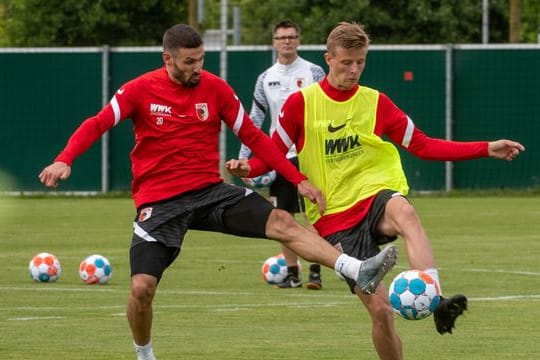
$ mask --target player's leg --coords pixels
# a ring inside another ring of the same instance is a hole
[[[176,258],[179,254],[184,235],[187,230],[187,222],[181,220],[190,217],[186,215],[182,216],[178,214],[186,214],[184,206],[174,200],[168,200],[139,209],[134,225],[134,230],[130,252],[131,283],[127,309],[128,322],[130,326],[138,360],[154,360],[151,338],[153,315],[152,305],[158,284],[165,270]]]
[[[298,288],[302,287],[302,281],[300,275],[300,270],[298,264],[298,256],[291,250],[287,247],[281,243],[281,250],[284,256],[286,262],[287,268],[287,275],[283,281],[275,286],[282,288]]]
[[[131,283],[127,309],[127,314],[128,322],[130,326],[137,355],[139,360],[151,360],[155,359],[152,348],[151,341],[151,332],[153,316],[152,304],[159,281],[165,269],[177,257],[179,250],[176,248],[168,247],[158,242],[140,242],[130,248]]]
[[[291,215],[281,210],[275,209],[271,212],[266,225],[266,235],[270,238],[280,241],[305,260],[320,264],[336,270],[348,277],[355,279],[362,292],[369,294],[373,293],[384,276],[390,271],[397,261],[397,252],[395,246],[391,245],[386,248],[378,255],[361,261],[355,258],[340,252],[317,234],[313,233],[297,223]]]
[[[269,200],[276,208],[284,210],[292,214],[298,212],[298,196],[296,188],[293,184],[287,181],[283,176],[278,173],[275,180],[271,185],[269,189]],[[282,288],[300,288],[302,285],[300,270],[298,266],[298,257],[294,252],[284,245],[281,244],[281,252],[283,253],[287,267],[288,274],[281,284],[277,284],[277,287]],[[296,164],[293,162],[297,167],[297,160]]]
[[[403,237],[408,254],[409,264],[410,268],[424,271],[433,277],[438,284],[442,292],[434,255],[431,244],[422,225],[419,217],[414,208],[406,198],[398,194],[393,196],[388,200],[385,211],[383,216],[377,225],[377,231],[388,236],[399,235]],[[441,335],[446,332],[451,333],[455,325],[455,319],[467,309],[467,298],[463,295],[458,294],[449,298],[442,297],[441,301],[434,314],[434,318],[437,330]]]
[[[397,256],[395,246],[389,246],[377,256],[363,261],[347,255],[340,252],[317,234],[300,225],[288,212],[275,208],[266,200],[256,193],[252,192],[241,200],[223,209],[221,222],[223,226],[220,231],[236,235],[257,238],[268,238],[278,241],[306,260],[326,266],[337,271],[350,278],[355,280],[364,293],[371,293],[375,291],[379,283],[396,262]]]
[[[157,286],[157,279],[153,276],[145,274],[136,274],[131,277],[131,285],[127,309],[127,316],[138,358],[139,359],[154,359],[151,343],[151,330],[153,318],[152,302],[154,297]]]
[[[401,340],[395,327],[393,313],[388,300],[388,293],[386,289],[383,285],[379,285],[377,291],[372,295],[366,295],[362,293],[356,287],[356,294],[360,299],[368,311],[372,324],[372,340],[380,359],[398,360],[403,358]]]
[[[389,236],[395,236],[399,235],[404,238],[410,268],[423,270],[437,267],[436,266],[435,260],[431,244],[424,230],[419,217],[414,208],[406,198],[396,193],[387,200],[387,202],[384,213],[377,225],[377,232]]]
[[[305,219],[305,226],[316,233],[316,231],[308,221],[303,213],[304,209],[303,197],[299,196],[296,187],[285,179],[281,175],[277,174],[275,181],[270,187],[269,192],[270,198],[276,208],[285,210],[292,214],[302,213]],[[300,271],[298,265],[298,257],[295,253],[285,246],[281,244],[281,249],[287,264],[288,271],[288,275],[282,283],[277,286],[281,288],[289,288],[300,287],[302,284]],[[306,285],[308,289],[316,290],[322,288],[322,280],[320,274],[320,264],[311,264],[309,268],[309,277]],[[298,168],[298,158],[294,157],[289,159],[294,166]]]
[[[394,324],[393,312],[389,302],[387,290],[383,285],[379,284],[372,295],[367,295],[359,289],[357,282],[349,278],[343,278],[347,283],[352,294],[357,295],[368,311],[372,322],[372,338],[375,348],[381,359],[402,359],[402,345]],[[395,237],[379,236],[372,231],[373,227],[382,216],[387,199],[383,197],[377,197],[373,203],[367,216],[359,223],[351,228],[330,235],[328,239],[335,247],[340,249],[345,253],[359,259],[367,259],[367,261],[375,257],[382,256],[388,248],[386,248],[379,252],[379,244],[394,241]]]

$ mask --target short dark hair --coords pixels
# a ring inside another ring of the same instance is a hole
[[[273,29],[273,33],[274,35],[278,28],[294,28],[299,36],[300,32],[300,28],[299,25],[294,22],[290,20],[283,20],[275,25]]]
[[[195,48],[199,47],[203,44],[203,40],[197,31],[192,27],[188,25],[184,24],[177,24],[167,29],[163,36],[163,50],[173,52],[182,48]]]

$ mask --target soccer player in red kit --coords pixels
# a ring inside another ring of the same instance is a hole
[[[301,170],[325,195],[327,207],[324,214],[318,213],[312,204],[306,204],[306,212],[311,223],[328,242],[348,255],[363,259],[377,254],[380,245],[394,241],[398,235],[404,239],[410,268],[426,271],[441,286],[431,245],[413,207],[406,198],[408,187],[396,146],[382,139],[384,135],[402,148],[423,159],[454,161],[485,157],[512,160],[525,148],[520,143],[508,140],[488,142],[457,142],[428,137],[414,125],[413,121],[384,94],[358,84],[366,63],[369,39],[360,24],[340,23],[328,36],[325,57],[329,70],[326,78],[291,95],[285,102],[272,138],[285,154],[291,146],[296,145]],[[354,281],[345,277],[352,292],[360,298],[372,318],[372,336],[375,348],[381,359],[399,359],[403,358],[401,341],[396,331],[386,289],[381,283],[373,296],[368,296],[359,291]],[[449,298],[442,298],[433,315],[438,333],[451,333],[456,319],[467,307],[467,298],[463,295],[456,295]],[[241,160],[231,160],[230,172],[238,176],[256,176],[267,171],[266,165],[255,157],[246,162]]]
[[[87,119],[76,129],[63,150],[38,176],[45,186],[53,187],[70,176],[72,162],[105,133],[124,119],[132,119],[135,136],[135,145],[130,155],[133,175],[132,194],[137,209],[130,252],[131,286],[127,309],[127,315],[138,359],[155,359],[151,343],[152,303],[160,279],[164,271],[180,253],[183,239],[188,229],[206,230],[256,238],[270,238],[280,242],[307,260],[323,264],[354,279],[365,294],[373,293],[381,280],[395,264],[397,256],[396,247],[391,244],[379,254],[363,261],[340,252],[315,233],[299,225],[288,212],[276,208],[251,189],[224,183],[220,177],[218,144],[222,121],[259,157],[297,187],[300,194],[316,204],[320,212],[324,213],[325,201],[319,189],[315,188],[286,158],[267,135],[258,129],[249,118],[231,87],[223,80],[203,69],[204,49],[201,37],[191,26],[179,24],[168,29],[163,36],[163,67],[140,76],[120,87],[109,102],[98,114]]]

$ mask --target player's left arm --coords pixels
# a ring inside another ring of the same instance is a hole
[[[488,147],[488,152],[489,156],[498,159],[504,160],[511,161],[517,157],[521,152],[525,151],[525,147],[518,142],[510,140],[503,139],[495,141],[489,142]]]
[[[467,160],[485,157],[491,157],[499,159],[511,160],[516,157],[519,153],[525,149],[520,143],[508,140],[499,140],[491,142],[485,141],[455,141],[442,139],[428,136],[420,129],[415,125],[411,118],[400,109],[385,95],[381,93],[379,97],[379,101],[377,111],[377,122],[375,131],[379,136],[386,135],[396,144],[420,158],[425,160],[448,161],[456,161]]]

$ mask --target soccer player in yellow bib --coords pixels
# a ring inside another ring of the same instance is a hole
[[[327,207],[323,215],[312,204],[306,203],[306,211],[310,221],[320,234],[335,247],[344,253],[359,259],[365,259],[378,253],[380,245],[394,241],[399,235],[404,239],[410,268],[426,271],[440,285],[439,276],[431,244],[422,226],[418,215],[407,199],[408,185],[395,144],[423,159],[443,161],[456,161],[487,157],[511,161],[525,148],[520,143],[508,140],[466,142],[450,141],[429,137],[415,126],[414,122],[383,93],[357,84],[365,67],[370,39],[360,24],[341,22],[328,35],[325,58],[329,71],[325,79],[289,96],[283,107],[272,137],[284,154],[291,146],[296,145],[301,170],[313,184],[324,192]],[[361,293],[352,279],[345,278],[352,292],[359,297],[372,318],[372,337],[376,351],[381,359],[399,359],[403,357],[401,340],[396,330],[386,288],[380,283],[374,294]],[[440,334],[451,333],[457,317],[467,309],[467,297],[459,294],[449,297],[443,297],[434,313],[436,329]],[[229,161],[229,170],[236,176],[255,176],[269,170],[259,158]],[[383,135],[389,138],[393,143],[383,140]]]

